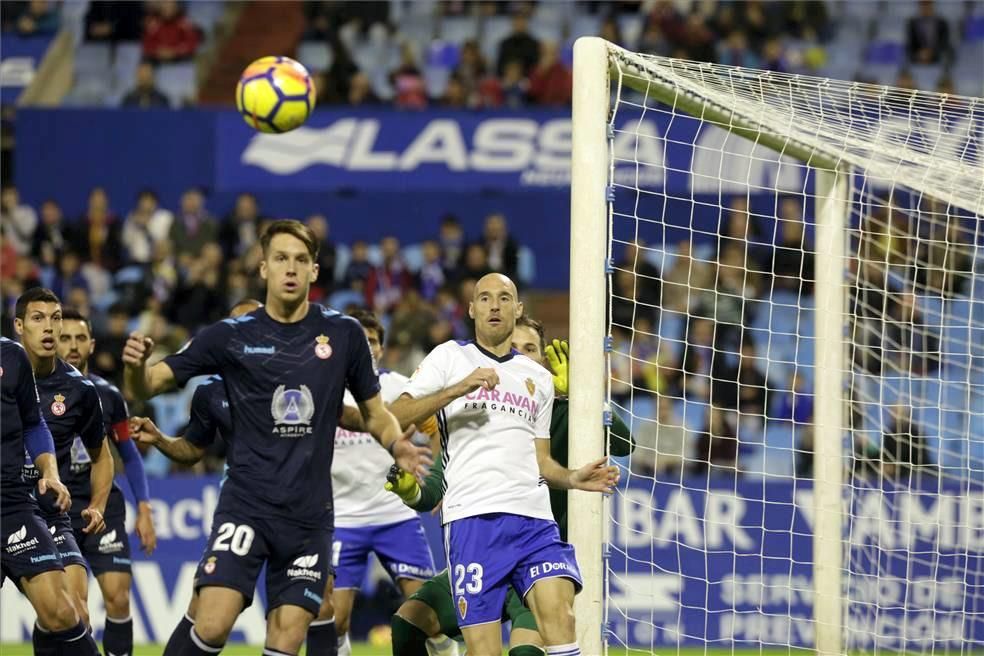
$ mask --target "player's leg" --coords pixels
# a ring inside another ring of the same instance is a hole
[[[539,631],[547,646],[547,654],[555,654],[581,653],[573,649],[576,645],[576,637],[573,607],[575,592],[575,585],[570,579],[559,577],[539,580],[525,596],[535,617]],[[567,651],[555,651],[559,646],[567,646]]]
[[[350,528],[339,527],[335,529],[332,547],[332,563],[335,574],[332,598],[337,636],[338,656],[347,656],[352,652],[348,634],[355,597],[365,577],[369,555],[373,548],[374,541],[373,536],[375,527]]]
[[[448,572],[446,569],[427,581],[402,604],[391,620],[393,652],[394,656],[427,656],[429,647],[434,654],[457,654],[457,643],[452,639],[461,636],[457,623],[457,617],[452,599]]]
[[[509,656],[544,656],[543,642],[539,634],[535,619],[530,609],[525,606],[515,591],[510,590],[506,604],[506,615],[511,623]]]
[[[332,550],[331,533],[322,527],[308,528],[280,521],[268,523],[267,539],[271,545],[270,556],[267,562],[266,585],[269,605],[265,653],[273,656],[296,655],[304,642],[310,624],[318,615],[323,603],[323,593],[331,570],[330,557]]]
[[[120,495],[112,494],[108,505],[105,518],[106,528],[98,534],[84,534],[76,527],[75,536],[100,588],[105,603],[106,621],[103,636],[103,646],[107,654],[119,656],[133,653],[133,626],[130,609],[130,589],[132,584],[130,547],[126,531],[124,506]]]
[[[132,582],[131,573],[112,570],[111,572],[96,573],[96,579],[103,596],[106,612],[106,621],[103,636],[103,646],[106,653],[121,656],[125,654],[130,654],[133,650],[133,625],[130,608],[130,590]]]
[[[73,604],[82,621],[86,626],[90,626],[87,602],[88,598],[88,564],[83,555],[80,544],[77,540],[68,515],[64,513],[60,513],[54,516],[47,516],[46,520],[54,543],[58,551],[65,573],[69,591]]]
[[[309,626],[306,638],[307,656],[336,656],[338,648],[334,611],[332,600],[334,585],[334,576],[329,574],[323,595],[323,601],[317,617]]]
[[[65,571],[70,597],[74,606],[82,621],[86,626],[90,625],[87,603],[88,595],[88,570],[83,566],[76,564],[70,565],[66,564]]]
[[[195,620],[199,596],[196,590],[192,596],[185,614],[173,631],[166,644],[162,656],[179,656],[187,643],[191,641],[190,634],[195,624]]]

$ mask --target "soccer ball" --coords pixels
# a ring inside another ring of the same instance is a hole
[[[316,91],[308,71],[299,63],[287,57],[269,56],[254,61],[243,71],[236,89],[236,101],[238,110],[248,124],[256,130],[266,133],[282,133],[290,131],[302,125],[307,119],[314,107]]]

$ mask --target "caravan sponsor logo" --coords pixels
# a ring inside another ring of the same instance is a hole
[[[117,532],[114,528],[101,537],[99,541],[99,545],[98,549],[100,553],[106,554],[119,552],[123,550],[124,546],[121,540],[118,539]]]
[[[313,554],[299,557],[293,561],[293,567],[286,569],[287,577],[314,581],[320,581],[322,576],[322,572],[312,569],[319,561],[319,554]]]

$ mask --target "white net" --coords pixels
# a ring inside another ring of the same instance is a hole
[[[610,652],[666,653],[684,647],[704,654],[751,647],[760,653],[785,653],[814,646],[819,621],[837,630],[843,652],[967,654],[984,650],[984,279],[984,100],[933,94],[637,55],[611,46],[610,177],[610,403],[635,433],[638,446],[625,463],[629,476],[612,500],[605,563],[605,637]],[[844,287],[842,390],[826,390],[844,403],[843,443],[843,517],[841,571],[842,618],[814,618],[813,456],[816,398],[814,366],[818,349],[838,348],[816,339],[816,272],[834,266]],[[848,181],[843,214],[843,248],[818,261],[815,249],[819,196],[817,168],[838,170]]]

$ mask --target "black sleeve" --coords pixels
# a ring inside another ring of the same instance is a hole
[[[164,362],[171,368],[178,386],[183,387],[189,379],[201,375],[221,374],[225,350],[234,330],[231,324],[224,320],[206,327],[202,330],[178,352],[165,358]]]
[[[361,327],[355,320],[349,321],[351,333],[349,337],[349,350],[346,375],[346,386],[358,403],[376,396],[380,390],[380,386],[376,369],[369,347],[368,342]]]
[[[81,425],[77,427],[78,433],[87,450],[96,450],[100,448],[103,440],[106,436],[102,407],[98,393],[93,384],[86,384],[84,388],[83,399],[84,407],[92,409],[82,418]]]
[[[192,398],[189,423],[184,435],[185,440],[201,448],[206,448],[213,442],[218,426],[213,414],[211,401],[212,393],[216,390],[215,386],[220,383],[211,382],[197,387]]]
[[[31,365],[23,348],[17,346],[11,350],[14,356],[18,370],[18,376],[16,398],[18,408],[22,424],[25,428],[36,425],[41,422],[40,402]]]

